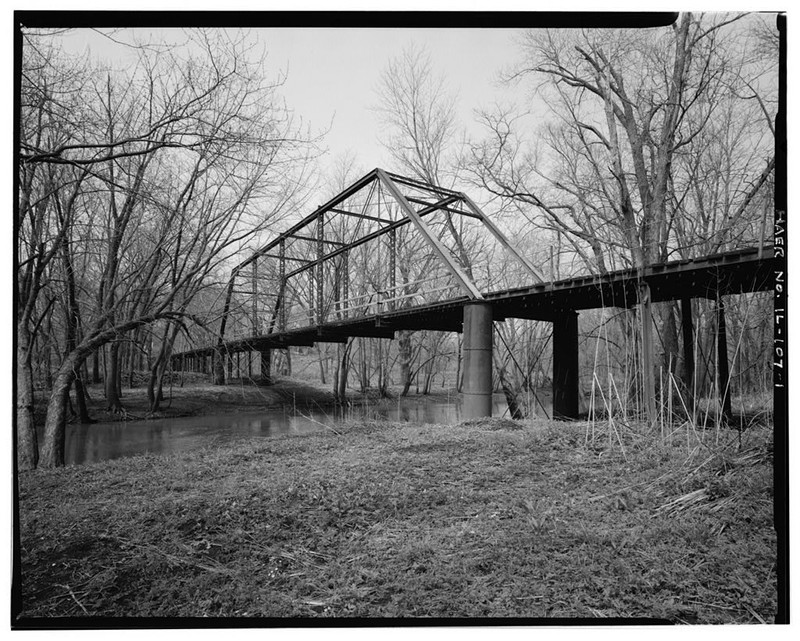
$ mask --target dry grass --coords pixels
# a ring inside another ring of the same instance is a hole
[[[667,444],[629,429],[611,439],[586,440],[587,425],[489,420],[453,426],[365,423],[315,435],[273,438],[168,457],[145,456],[53,471],[39,471],[20,476],[22,622],[61,616],[202,617],[652,617],[687,623],[755,623],[774,619],[776,598],[775,535],[772,526],[772,457],[769,430],[757,427],[745,433],[741,450],[733,433],[720,446],[686,449],[686,436],[677,432]]]

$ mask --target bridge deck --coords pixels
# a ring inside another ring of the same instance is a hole
[[[630,307],[638,303],[637,290],[638,283],[645,280],[650,286],[652,302],[691,298],[715,298],[717,294],[726,295],[769,290],[773,288],[775,263],[772,247],[765,247],[760,257],[757,249],[749,249],[689,260],[676,261],[648,267],[640,272],[634,269],[620,270],[604,276],[585,276],[484,294],[485,300],[492,304],[494,320],[501,321],[512,317],[551,321],[565,311],[593,309],[605,307]],[[342,319],[281,332],[235,339],[224,343],[223,350],[230,353],[315,344],[319,342],[345,342],[348,337],[361,336],[392,338],[397,330],[434,330],[462,332],[463,308],[470,300],[464,295],[455,299],[355,318]],[[173,356],[207,356],[219,348],[210,346],[180,353]]]

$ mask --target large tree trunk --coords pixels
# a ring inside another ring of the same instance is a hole
[[[86,393],[79,368],[77,369],[74,384],[76,399],[76,403],[78,407],[78,420],[84,424],[93,422],[89,414],[86,399]]]
[[[45,468],[63,467],[65,459],[65,437],[66,417],[69,398],[69,391],[74,379],[75,372],[80,360],[78,352],[72,352],[65,359],[54,378],[54,383],[48,404],[44,433],[44,439],[39,466]]]
[[[147,389],[147,394],[150,412],[158,411],[161,400],[163,400],[162,387],[164,372],[169,361],[166,357],[166,346],[169,336],[169,325],[165,325],[162,336],[161,346],[155,360],[149,369],[149,373]]]
[[[350,340],[346,345],[337,345],[337,365],[333,380],[334,382],[333,390],[335,401],[339,403],[344,403],[346,399],[347,380],[349,367],[349,353],[352,343]]]
[[[38,442],[34,418],[34,403],[30,346],[30,336],[26,327],[22,326],[17,329],[18,344],[17,349],[17,370],[16,374],[17,392],[17,409],[16,413],[17,425],[17,464],[20,471],[35,469],[39,461]]]

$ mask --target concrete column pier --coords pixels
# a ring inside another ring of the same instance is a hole
[[[492,306],[487,303],[469,303],[464,306],[463,337],[463,349],[462,419],[466,420],[491,416],[492,400]]]
[[[561,314],[553,323],[553,419],[578,419],[579,405],[578,348],[578,314],[574,310]]]

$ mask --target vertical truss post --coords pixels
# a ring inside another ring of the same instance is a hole
[[[343,317],[348,318],[349,313],[348,309],[349,289],[349,250],[342,253],[342,259],[341,291],[341,299],[345,302],[343,312]]]
[[[316,270],[317,274],[316,293],[316,320],[317,324],[322,324],[323,320],[323,266],[322,259],[324,255],[324,214],[320,213],[317,219],[317,261]]]
[[[286,331],[286,278],[285,255],[285,242],[282,238],[279,244],[279,291],[278,293],[279,299],[278,303],[279,307],[279,331]]]
[[[395,309],[395,300],[393,300],[396,296],[396,230],[392,229],[389,233],[389,291],[391,292],[389,304],[389,310],[392,311]]]
[[[258,319],[258,306],[257,302],[258,294],[258,258],[257,256],[253,258],[252,267],[252,294],[253,298],[252,303],[252,318],[253,336],[258,336],[260,333]]]
[[[332,285],[333,303],[332,309],[334,313],[333,316],[337,321],[340,317],[340,269],[340,261],[334,260],[333,263],[333,281]]]
[[[306,272],[308,273],[309,299],[309,305],[308,316],[309,324],[313,325],[315,317],[315,310],[314,306],[315,300],[314,269],[310,269]]]

